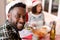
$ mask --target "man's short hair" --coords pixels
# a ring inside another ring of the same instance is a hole
[[[9,9],[8,13],[13,9],[16,7],[21,7],[26,9],[26,5],[22,3],[18,3],[14,5]]]

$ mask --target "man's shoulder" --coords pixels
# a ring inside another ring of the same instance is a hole
[[[3,36],[3,39],[8,38],[6,35],[7,35],[6,26],[6,24],[5,24],[1,26],[0,27],[0,38],[1,40]]]
[[[6,24],[5,24],[1,26],[0,27],[0,31],[6,28]]]

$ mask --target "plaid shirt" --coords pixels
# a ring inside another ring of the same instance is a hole
[[[21,40],[21,39],[18,34],[18,31],[15,29],[17,28],[15,28],[7,22],[7,23],[0,27],[0,40]]]

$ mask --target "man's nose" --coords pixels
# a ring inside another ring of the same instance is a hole
[[[20,17],[19,20],[19,22],[24,22],[24,21],[23,17]]]

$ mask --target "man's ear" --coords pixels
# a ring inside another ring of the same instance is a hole
[[[7,17],[8,16],[9,19],[11,17],[11,13],[8,13]]]

